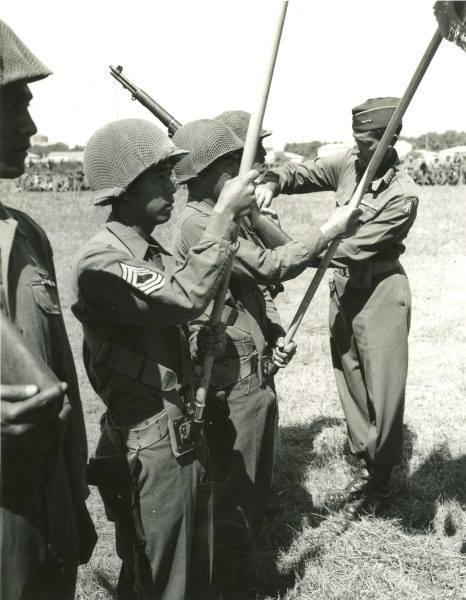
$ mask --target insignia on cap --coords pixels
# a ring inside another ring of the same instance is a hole
[[[165,282],[165,278],[162,274],[145,267],[137,267],[123,263],[120,263],[122,271],[122,278],[135,288],[147,295],[149,295],[163,287]]]

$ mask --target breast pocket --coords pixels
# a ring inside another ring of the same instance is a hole
[[[40,310],[47,315],[61,315],[61,311],[56,284],[54,280],[52,280],[48,272],[44,269],[38,269],[37,274],[38,276],[31,282],[33,295],[36,303]]]
[[[45,269],[41,268],[36,268],[31,281],[31,287],[38,327],[37,333],[38,337],[38,343],[42,345],[42,350],[50,365],[54,364],[58,360],[63,360],[60,356],[60,342],[57,346],[57,340],[61,340],[62,336],[61,332],[62,326],[61,311],[56,284]]]

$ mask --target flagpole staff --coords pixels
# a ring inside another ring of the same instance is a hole
[[[239,174],[246,174],[253,166],[256,154],[264,116],[282,33],[288,4],[288,0],[280,2],[280,7],[277,15],[274,35],[272,41],[267,64],[263,76],[262,84],[259,89],[255,109],[251,115],[244,147]],[[214,355],[206,354],[204,358],[202,368],[201,381],[196,393],[194,419],[195,423],[202,423],[204,410],[214,361]],[[221,322],[226,299],[234,256],[232,256],[226,268],[222,283],[214,302],[209,324],[214,326]]]
[[[349,204],[353,208],[357,208],[366,192],[378,169],[410,103],[442,40],[442,35],[438,27],[431,40],[390,121]],[[329,246],[294,316],[285,336],[285,345],[292,341],[319,286],[340,242],[339,238],[335,239]]]

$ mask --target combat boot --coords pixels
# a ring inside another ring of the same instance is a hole
[[[350,482],[345,488],[337,490],[332,490],[326,494],[324,502],[326,506],[330,506],[335,508],[358,498],[366,488],[370,477],[369,469],[360,467],[356,474]]]
[[[355,519],[365,514],[373,513],[380,509],[387,504],[391,496],[390,478],[393,466],[371,465],[369,468],[369,477],[366,485],[357,496],[346,505],[345,512],[348,518]]]

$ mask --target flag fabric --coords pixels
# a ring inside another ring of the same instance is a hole
[[[462,1],[439,1],[434,4],[434,13],[438,22],[440,30],[444,38],[454,43],[466,52],[466,2]]]

